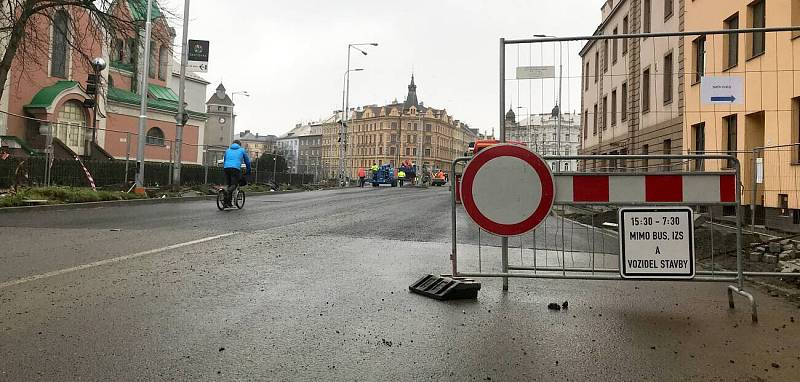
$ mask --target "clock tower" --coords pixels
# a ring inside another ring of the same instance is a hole
[[[206,147],[205,161],[210,165],[216,164],[219,160],[223,159],[225,150],[229,147],[233,140],[234,133],[233,129],[235,116],[234,111],[234,105],[223,84],[221,82],[215,92],[206,103],[208,119],[206,123],[204,138],[204,144]]]

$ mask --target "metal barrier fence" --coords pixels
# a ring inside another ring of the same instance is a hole
[[[753,321],[757,321],[757,307],[754,297],[746,291],[744,282],[746,277],[798,277],[800,273],[745,271],[744,251],[742,201],[741,168],[735,156],[725,155],[673,155],[669,156],[649,156],[650,159],[668,159],[692,170],[665,173],[645,172],[606,173],[568,172],[555,173],[556,197],[550,216],[536,230],[513,238],[516,244],[503,251],[502,242],[508,243],[509,238],[500,238],[500,245],[496,245],[498,237],[478,229],[477,265],[467,270],[460,269],[458,260],[459,246],[457,231],[458,213],[455,188],[451,188],[452,224],[452,274],[461,277],[497,277],[503,279],[503,288],[508,289],[508,278],[608,280],[625,280],[620,274],[620,240],[617,228],[617,212],[619,208],[633,206],[690,206],[695,212],[694,218],[697,222],[694,232],[697,255],[697,276],[688,281],[721,282],[734,283],[727,288],[730,307],[734,306],[733,293],[743,296],[750,301]],[[673,180],[680,176],[681,195],[672,200],[649,201],[634,194],[643,190],[628,190],[621,195],[606,191],[605,199],[586,198],[586,191],[577,191],[570,185],[576,179],[607,179],[608,188],[613,191],[615,182],[628,186],[645,178],[654,179]],[[493,241],[497,247],[501,247],[501,272],[482,272],[488,241]],[[708,172],[696,170],[687,164],[699,160],[728,162],[734,165],[731,170]],[[735,209],[734,226],[729,228],[715,224],[714,207],[729,207]],[[601,159],[636,160],[644,156],[544,156],[544,160],[566,160],[589,161]],[[456,176],[456,166],[469,162],[471,158],[459,158],[453,162],[452,177]],[[519,262],[510,253],[519,248]],[[757,241],[748,235],[747,244]],[[730,263],[734,269],[724,269]]]
[[[135,161],[127,162],[123,160],[101,160],[99,161],[84,161],[83,163],[89,171],[97,187],[118,186],[127,184],[135,178]],[[0,188],[8,188],[14,185],[15,172],[19,163],[24,160],[23,168],[28,177],[24,183],[28,185],[43,185],[47,184],[45,171],[47,164],[47,158],[43,156],[34,156],[24,159],[8,159],[0,161]],[[51,185],[55,185],[79,187],[89,187],[89,182],[79,162],[75,160],[61,159],[54,159],[50,169],[49,180]],[[218,166],[205,166],[184,164],[181,173],[181,184],[188,186],[207,184],[225,184],[225,179],[223,168]],[[300,186],[314,182],[314,174],[293,174],[261,170],[254,166],[250,180],[251,182],[264,183],[289,184],[293,186]],[[146,186],[152,187],[171,185],[173,167],[169,162],[145,162]]]

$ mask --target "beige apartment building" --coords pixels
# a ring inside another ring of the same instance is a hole
[[[650,37],[649,38],[605,39],[588,41],[580,53],[582,60],[582,154],[677,154],[682,152],[683,144],[682,124],[683,118],[682,66],[683,54],[682,37]],[[593,35],[611,36],[621,34],[676,32],[683,30],[683,0],[609,0],[601,7],[602,21]],[[635,167],[644,171],[662,171],[670,169],[670,163],[663,161],[601,161],[586,164],[588,169],[602,171],[624,171]]]
[[[800,149],[800,70],[800,42],[797,32],[770,32],[770,33],[714,35],[686,39],[687,67],[692,73],[685,85],[687,111],[684,138],[690,150],[698,152],[729,152],[737,155],[742,167],[743,204],[749,205],[753,199],[752,194],[754,183],[756,187],[755,223],[792,231],[800,231]],[[695,0],[686,2],[685,29],[694,31],[800,25],[800,0]],[[701,77],[728,76],[741,78],[744,85],[742,102],[731,105],[714,105],[701,98]],[[767,146],[757,156],[763,158],[763,175],[758,183],[754,178],[754,170],[753,149]],[[714,161],[694,165],[709,170],[717,170],[730,165]]]
[[[368,168],[374,163],[379,164],[390,163],[395,166],[407,160],[416,164],[421,154],[423,165],[429,168],[447,169],[452,160],[463,155],[467,150],[468,145],[476,139],[477,132],[447,113],[446,109],[437,109],[426,106],[417,99],[416,86],[412,75],[405,101],[380,106],[376,105],[365,106],[351,111],[348,123],[348,141],[346,159],[346,173],[351,179],[357,177],[358,168]],[[323,166],[328,177],[335,178],[338,171],[339,151],[339,123],[323,123]]]

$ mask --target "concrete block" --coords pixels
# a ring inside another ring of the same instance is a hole
[[[792,243],[788,243],[790,244],[783,244],[782,247],[783,251],[792,250],[793,250],[795,249],[795,245]]]
[[[773,242],[769,243],[769,252],[773,254],[777,254],[781,252],[782,251],[782,247],[780,243],[776,242]]]
[[[763,258],[763,262],[769,264],[777,264],[778,260],[778,258],[776,255],[770,254],[766,254]]]
[[[766,252],[767,250],[767,248],[763,246],[758,246],[753,249],[754,252],[757,252],[762,254]]]
[[[782,245],[786,245],[791,243],[791,240],[789,239],[783,239],[785,240],[781,240],[780,243]]]
[[[755,252],[751,252],[749,256],[749,260],[752,262],[760,262],[762,257],[762,253]]]

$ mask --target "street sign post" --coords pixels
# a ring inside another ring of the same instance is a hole
[[[533,230],[546,219],[552,207],[555,195],[553,175],[545,162],[537,155],[525,147],[509,144],[498,144],[482,150],[470,160],[461,177],[461,196],[463,205],[470,218],[484,230],[500,236],[517,236]]]
[[[623,278],[655,279],[692,279],[695,275],[695,259],[693,233],[693,216],[691,208],[687,207],[637,207],[619,209],[620,265],[620,273]]]
[[[517,67],[516,72],[517,79],[538,79],[555,78],[555,66],[524,66],[522,67]]]
[[[188,52],[187,70],[191,72],[208,73],[209,49],[209,41],[203,40],[189,40],[188,43],[189,47]]]
[[[703,104],[741,104],[744,102],[743,83],[743,78],[740,76],[703,76],[701,79],[701,96]]]

